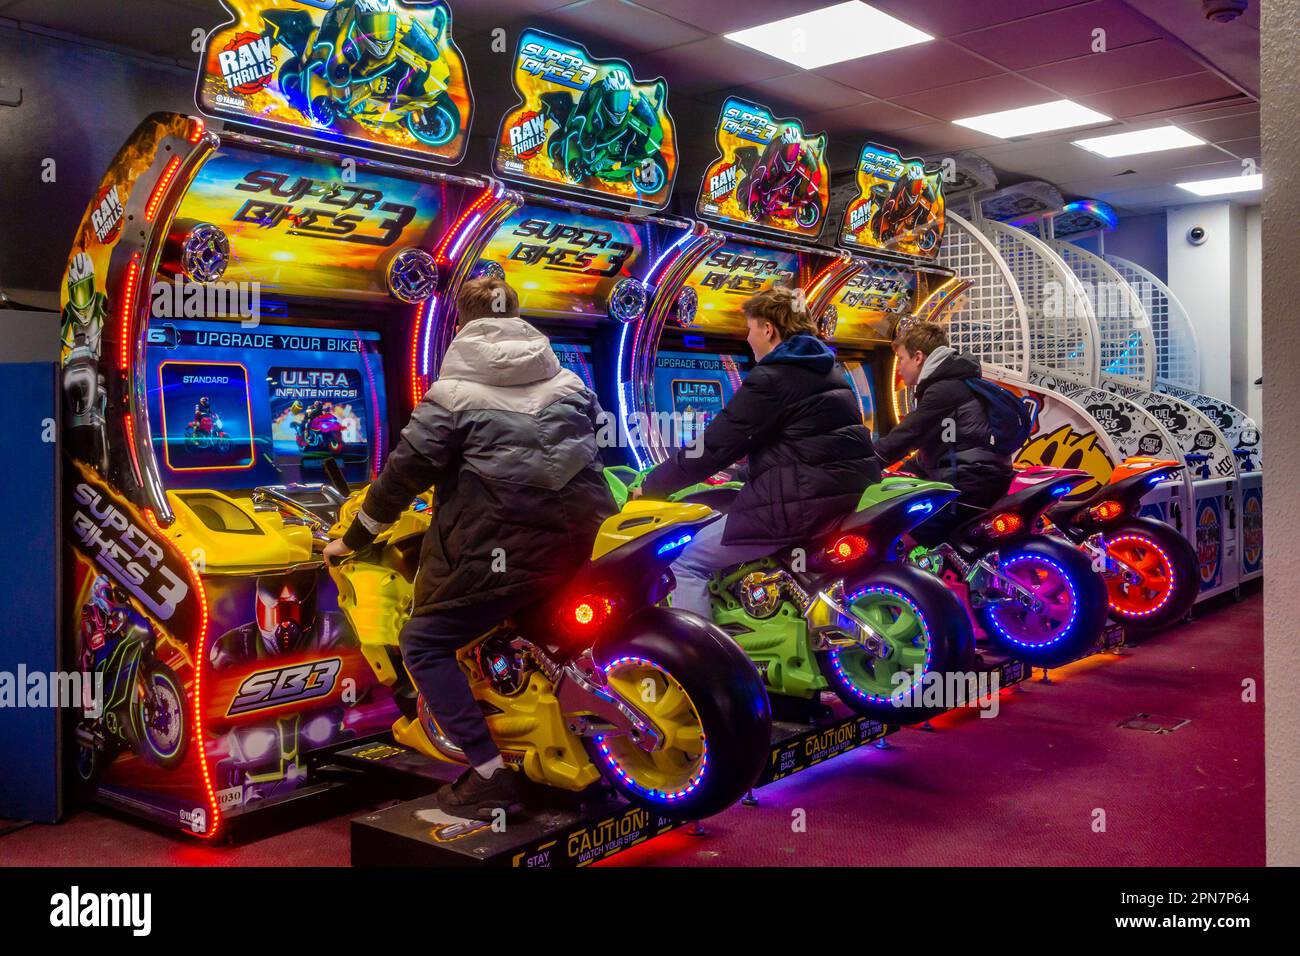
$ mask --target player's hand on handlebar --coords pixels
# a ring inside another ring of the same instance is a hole
[[[642,498],[644,494],[643,488],[639,485],[632,486],[628,488],[628,492],[629,500],[634,500]]]
[[[334,564],[354,553],[354,549],[346,545],[342,538],[337,538],[329,542],[324,549],[323,554],[324,559],[327,564]]]

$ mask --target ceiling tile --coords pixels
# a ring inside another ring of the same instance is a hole
[[[1240,159],[1254,159],[1257,163],[1261,160],[1262,150],[1260,138],[1256,137],[1246,138],[1226,141],[1216,144],[1220,147],[1229,151]]]
[[[1050,92],[1020,77],[1010,74],[997,75],[893,98],[895,104],[941,119],[952,120],[1046,102],[1057,98]]]
[[[1221,142],[1233,139],[1259,136],[1260,122],[1258,108],[1249,111],[1226,116],[1218,116],[1202,119],[1195,115],[1182,120],[1178,124],[1193,134],[1213,142]]]
[[[1151,40],[1099,53],[1094,53],[1023,71],[1023,75],[1048,86],[1067,97],[1075,97],[1204,71],[1203,67],[1174,44],[1165,40]]]
[[[861,106],[870,102],[870,98],[858,91],[812,73],[801,72],[777,77],[742,87],[737,92],[771,108],[778,112],[804,114],[809,112],[833,110],[851,106]]]
[[[928,42],[822,67],[815,72],[877,97],[888,98],[992,75],[1001,72],[1000,68],[958,47],[942,42]]]
[[[958,151],[964,149],[977,149],[993,145],[1002,141],[978,132],[943,122],[905,129],[895,134],[889,144],[898,148],[904,152],[921,153],[931,153],[937,151]]]
[[[804,120],[809,129],[825,130],[833,134],[844,134],[888,133],[933,123],[930,118],[883,101],[870,101],[859,105],[809,114]]]
[[[836,0],[746,0],[742,2],[720,3],[715,0],[638,0],[643,5],[688,24],[693,25],[712,33],[722,34],[782,19],[831,5]]]
[[[595,39],[622,46],[628,50],[645,52],[671,47],[706,38],[709,33],[643,6],[623,0],[582,0],[549,13],[545,19],[569,36],[591,45]],[[619,55],[616,47],[599,52],[591,50],[597,56]]]
[[[1079,0],[975,0],[871,0],[871,5],[935,36],[946,37],[1020,19],[1077,3]]]
[[[1019,70],[1092,53],[1093,34],[1096,29],[1104,29],[1106,45],[1109,50],[1160,37],[1156,30],[1119,0],[1096,0],[1036,16],[1031,16],[988,29],[965,34],[953,39],[956,43],[1012,69]]]
[[[490,31],[497,28],[512,28],[531,17],[539,16],[570,4],[574,0],[513,0],[508,4],[480,1],[472,3],[451,3],[453,18],[453,31],[462,26],[482,31]],[[517,37],[510,36],[508,43],[512,50]]]
[[[710,38],[647,54],[638,58],[638,72],[645,76],[662,75],[668,79],[671,88],[690,94],[727,89],[736,85],[740,77],[751,83],[789,74],[793,68],[790,64],[719,37]]]
[[[1116,118],[1134,117],[1177,109],[1197,104],[1236,100],[1246,103],[1246,97],[1234,87],[1208,71],[1197,74],[1114,90],[1079,98],[1078,102]]]

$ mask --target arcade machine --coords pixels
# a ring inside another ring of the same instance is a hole
[[[1104,254],[1105,261],[1134,289],[1151,319],[1156,346],[1156,363],[1153,386],[1155,391],[1169,398],[1176,408],[1182,407],[1190,421],[1200,414],[1206,420],[1194,429],[1198,435],[1207,426],[1220,432],[1236,460],[1240,491],[1240,509],[1238,513],[1240,532],[1241,582],[1257,579],[1263,574],[1262,503],[1262,436],[1259,426],[1239,408],[1204,394],[1200,388],[1199,357],[1194,329],[1184,308],[1172,291],[1158,278],[1134,262],[1109,254]]]
[[[860,400],[866,422],[877,435],[896,423],[873,398],[892,395],[893,356],[891,345],[898,321],[914,314],[930,314],[964,288],[952,270],[935,265],[944,231],[945,207],[942,171],[917,159],[906,159],[889,147],[868,143],[860,151],[853,183],[854,193],[846,204],[837,243],[864,263],[859,271],[831,300],[832,317],[826,322],[833,343]]]
[[[1097,325],[1100,359],[1097,386],[1138,406],[1155,418],[1175,443],[1192,481],[1191,511],[1173,515],[1154,501],[1146,506],[1149,513],[1184,530],[1198,552],[1201,600],[1239,586],[1241,569],[1240,540],[1241,483],[1236,458],[1221,431],[1194,406],[1178,398],[1153,391],[1157,363],[1152,321],[1138,292],[1105,259],[1058,235],[1058,229],[1069,237],[1113,227],[1115,216],[1103,203],[1081,202],[1066,205],[1060,213],[1045,219],[1040,226],[1052,237],[1045,241],[1090,292],[1090,300]]]
[[[287,10],[273,0],[229,0],[230,20],[207,36],[195,96],[201,111],[228,121],[217,131],[198,118],[160,112],[143,121],[119,152],[80,224],[63,282],[69,636],[84,667],[104,676],[104,706],[88,706],[78,720],[75,768],[80,784],[102,802],[209,839],[338,784],[318,767],[324,754],[385,732],[398,710],[345,622],[319,554],[341,498],[336,480],[362,484],[374,476],[429,380],[430,328],[438,326],[462,276],[456,256],[475,254],[508,206],[491,182],[431,170],[462,157],[472,114],[472,96],[445,4],[391,7],[353,3]]]
[[[642,322],[649,316],[690,315],[695,297],[681,288],[690,268],[718,239],[690,221],[657,214],[670,202],[678,164],[678,146],[665,79],[640,80],[625,60],[593,57],[582,45],[531,29],[521,34],[511,73],[519,102],[503,116],[492,159],[496,175],[530,188],[495,231],[472,268],[475,273],[493,272],[506,278],[519,295],[521,314],[549,335],[560,360],[596,391],[607,414],[617,417],[620,447],[627,447],[626,434],[645,431],[649,423],[637,419],[620,384],[632,373]],[[625,457],[609,450],[609,464],[626,464]],[[444,329],[439,342],[451,340]]]
[[[811,314],[826,319],[829,299],[860,270],[861,264],[845,253],[812,244],[823,228],[829,200],[825,134],[808,136],[797,119],[778,119],[765,107],[732,96],[725,101],[714,135],[719,154],[707,169],[697,199],[697,214],[738,231],[710,231],[708,248],[686,276],[682,298],[687,308],[647,316],[636,326],[633,364],[620,383],[633,411],[651,420],[666,418],[683,423],[674,441],[655,428],[632,444],[637,467],[652,466],[699,431],[732,396],[752,362],[742,305],[749,297],[775,284],[803,289]]]

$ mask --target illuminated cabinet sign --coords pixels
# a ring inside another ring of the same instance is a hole
[[[451,10],[442,0],[337,0],[333,2],[294,3],[283,0],[222,0],[232,19],[207,35],[196,90],[196,104],[204,113],[291,133],[434,162],[455,164],[464,156],[474,105],[463,59],[453,40]]]
[[[583,195],[613,199],[623,204],[660,209],[669,202],[677,170],[676,131],[667,107],[668,84],[661,78],[646,82],[637,79],[628,63],[615,59],[595,59],[579,44],[530,29],[521,36],[514,63],[513,82],[520,102],[502,118],[494,153],[493,171],[501,177]]]
[[[862,149],[857,166],[858,195],[847,205],[841,229],[840,244],[847,248],[870,251],[882,250],[927,258],[936,258],[944,229],[944,202],[941,171],[927,168],[920,159],[904,159],[895,150],[869,143]]]
[[[719,154],[706,171],[697,200],[697,215],[717,221],[814,240],[821,233],[829,203],[829,173],[825,156],[827,141],[825,134],[807,136],[799,119],[776,119],[768,108],[734,97],[727,98],[714,134]]]

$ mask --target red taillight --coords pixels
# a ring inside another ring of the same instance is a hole
[[[612,613],[613,605],[609,598],[602,595],[584,595],[572,604],[568,613],[568,622],[581,629],[594,629],[598,628],[608,621]]]
[[[1013,513],[1000,513],[987,520],[984,524],[985,531],[989,536],[999,538],[1013,534],[1021,530],[1024,522],[1020,515]]]
[[[845,535],[836,539],[827,550],[828,556],[833,563],[842,564],[854,562],[865,556],[870,548],[866,539],[858,535]]]
[[[1099,522],[1107,522],[1119,517],[1124,514],[1125,508],[1120,502],[1113,500],[1107,500],[1089,509],[1089,513],[1093,519]]]

